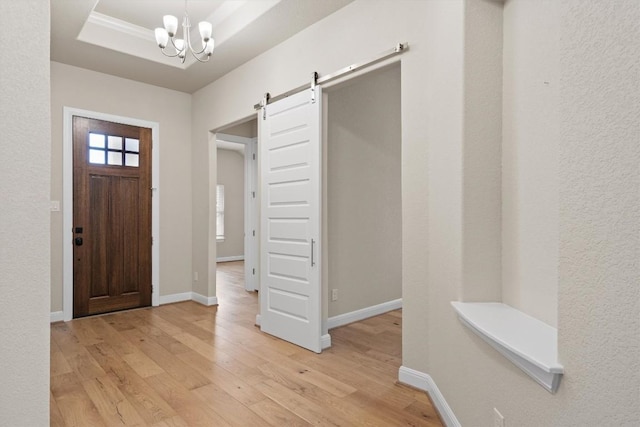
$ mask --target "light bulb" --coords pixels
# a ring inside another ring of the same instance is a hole
[[[204,42],[208,42],[211,37],[212,31],[212,24],[208,22],[204,21],[203,21],[199,23],[199,30],[201,37],[202,38]]]
[[[178,25],[178,21],[176,17],[171,15],[166,15],[163,17],[163,21],[165,29],[170,37],[173,37],[176,33]]]
[[[204,49],[204,53],[209,56],[210,55],[211,55],[214,49],[214,39],[210,38],[205,44]]]
[[[166,47],[168,40],[169,36],[167,32],[164,28],[156,28],[155,31],[155,36],[158,46],[163,49]]]

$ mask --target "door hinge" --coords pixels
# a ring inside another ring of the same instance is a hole
[[[154,238],[152,235],[151,240],[151,244],[154,245]]]
[[[256,198],[256,193],[254,190],[252,193],[252,198],[256,199],[254,198]]]
[[[317,71],[312,73],[311,86],[310,88],[311,92],[311,103],[315,103],[316,101],[316,93],[315,89],[317,85],[318,75]]]
[[[253,237],[255,237],[256,234],[254,229],[252,232]]]
[[[253,268],[252,271],[252,275],[255,275],[255,268]]]
[[[254,154],[256,153],[252,154],[252,159],[255,160],[256,160],[256,154]]]

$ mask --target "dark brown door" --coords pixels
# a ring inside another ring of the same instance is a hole
[[[83,316],[151,305],[151,129],[125,125],[80,117],[73,117],[73,169],[74,203],[73,210],[74,262],[74,318]]]

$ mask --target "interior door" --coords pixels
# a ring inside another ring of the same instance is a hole
[[[73,117],[73,225],[74,251],[73,316],[77,317],[125,309],[151,305],[151,129],[132,126],[79,117]]]
[[[310,91],[304,91],[268,105],[264,115],[259,118],[260,134],[261,194],[260,299],[261,315],[260,324],[263,331],[318,353],[321,352],[321,282],[320,278],[321,160],[321,87],[316,87],[312,98]]]

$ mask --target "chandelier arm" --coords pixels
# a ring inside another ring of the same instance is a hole
[[[176,46],[174,42],[175,36],[174,37],[170,37],[170,40],[173,47],[175,48],[176,52],[179,52],[179,50],[177,46]],[[176,55],[178,54],[174,55],[174,56],[178,56]]]
[[[204,53],[206,49],[206,44],[205,47],[201,48],[203,49],[199,51],[197,51],[190,46],[190,49],[193,55],[200,55]]]
[[[211,55],[206,55],[206,59],[202,59],[192,52],[193,55],[195,59],[202,63],[204,63],[208,62],[211,57]]]
[[[165,48],[161,48],[161,51],[165,56],[170,57],[177,57],[178,55],[177,51],[175,54],[169,54],[165,52]]]

